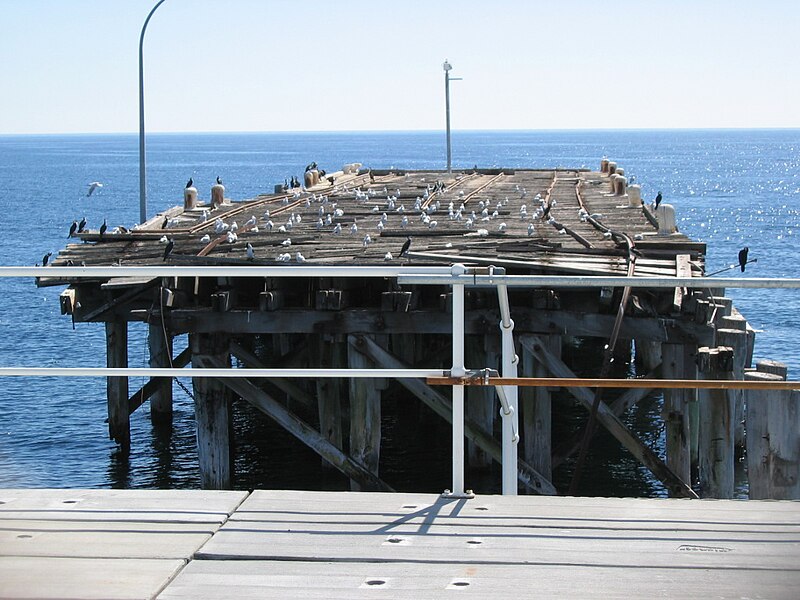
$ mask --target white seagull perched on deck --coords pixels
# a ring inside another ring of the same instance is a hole
[[[90,197],[94,192],[96,189],[104,187],[102,183],[97,181],[93,181],[95,182],[91,182],[88,186],[88,190],[86,196],[86,197]]]
[[[254,250],[252,245],[248,242],[246,245],[246,254],[247,260],[252,261],[255,259],[255,255]]]

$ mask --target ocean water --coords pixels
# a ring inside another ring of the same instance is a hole
[[[742,276],[799,277],[798,242],[800,238],[800,130],[457,132],[453,133],[453,167],[597,167],[603,155],[615,160],[642,185],[644,198],[651,200],[659,190],[676,207],[679,228],[690,237],[709,243],[708,273],[735,263],[738,250],[746,245],[757,260]],[[172,435],[153,429],[146,409],[132,416],[133,449],[129,457],[122,456],[107,438],[105,420],[105,383],[104,379],[0,378],[0,487],[198,487],[192,401],[176,386]],[[138,219],[138,143],[136,135],[69,135],[61,136],[0,136],[0,249],[4,265],[33,265],[47,252],[63,249],[71,221],[85,216],[95,229],[106,217],[110,226],[135,224]],[[242,200],[268,191],[313,160],[330,171],[354,161],[376,168],[444,168],[444,135],[438,132],[383,133],[165,134],[148,136],[148,214],[181,203],[184,183],[191,175],[204,198],[217,175],[223,178],[229,197]],[[59,313],[58,288],[37,289],[31,280],[0,279],[0,366],[104,366],[104,332],[100,324],[73,324]],[[318,459],[245,407],[237,405],[236,487],[343,487],[343,478],[320,471]],[[797,332],[800,327],[800,296],[793,290],[729,290],[738,308],[758,330],[755,357],[786,361],[794,379],[800,367]],[[409,447],[403,433],[418,424],[387,422],[384,472],[399,471],[393,481],[399,489],[437,491],[449,486],[449,459],[427,462],[425,476],[400,475],[403,465],[449,452],[449,428],[441,429],[436,448]],[[596,452],[595,463],[611,470],[612,476],[591,481],[587,493],[615,495],[661,495],[664,490],[611,441],[600,439],[608,450]],[[660,449],[662,434],[651,427],[658,413],[657,401],[644,402],[625,418]],[[134,325],[130,331],[129,365],[146,366],[144,330]],[[500,477],[492,473],[481,483],[488,492],[497,490]],[[105,183],[100,192],[86,198],[87,184],[93,180]],[[143,382],[131,380],[132,391]]]

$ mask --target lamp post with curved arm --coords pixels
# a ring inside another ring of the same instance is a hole
[[[150,20],[154,13],[165,0],[159,0],[149,13],[145,20],[141,31],[139,45],[139,171],[140,205],[140,222],[144,223],[147,219],[146,180],[145,155],[145,127],[144,104],[144,80],[143,57],[143,47],[145,31]]]

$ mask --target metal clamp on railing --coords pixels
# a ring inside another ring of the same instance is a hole
[[[464,378],[466,385],[482,378],[484,387],[490,385],[490,378],[496,378],[501,376],[496,369],[485,368],[476,370],[468,370]],[[515,408],[509,401],[503,385],[494,385],[501,407],[499,413],[502,418],[512,418],[515,412]],[[519,442],[519,437],[516,424],[511,420],[513,434],[512,441],[515,445]]]

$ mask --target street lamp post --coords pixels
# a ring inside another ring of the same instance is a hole
[[[445,88],[446,110],[446,135],[447,157],[447,171],[449,175],[452,171],[451,156],[451,139],[450,116],[450,102],[449,85],[451,80],[454,81],[462,79],[460,78],[451,78],[449,75],[449,71],[453,68],[446,58],[442,66],[445,74]]]
[[[140,223],[144,223],[147,219],[146,180],[145,155],[145,127],[144,104],[144,81],[143,58],[143,49],[144,37],[147,26],[153,14],[165,0],[159,0],[150,12],[145,20],[141,31],[139,45],[139,180],[140,202]]]

